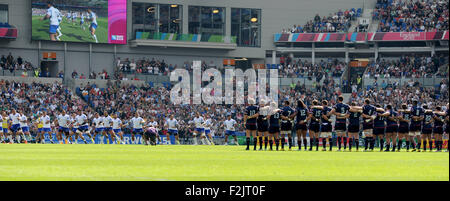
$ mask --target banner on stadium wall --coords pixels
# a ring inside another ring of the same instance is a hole
[[[174,136],[170,136],[170,140],[168,141],[165,135],[162,135],[161,138],[161,142],[158,141],[158,144],[175,144],[175,138]],[[132,144],[132,139],[131,134],[124,134],[123,137],[125,144]],[[137,140],[137,144],[143,144],[143,140],[141,135],[135,135],[135,139]],[[96,144],[100,144],[101,143],[100,136],[98,134],[94,140]],[[86,140],[88,144],[92,144],[92,142],[89,137],[89,136],[85,134],[83,135]],[[45,135],[45,142],[46,144],[50,144],[51,143],[49,135]],[[56,134],[52,134],[52,140],[54,143],[58,143],[58,141],[56,138]],[[84,144],[83,140],[79,138],[78,138],[77,142],[79,143],[77,144]],[[111,143],[113,142],[111,138],[109,136],[109,142]],[[105,138],[103,142],[105,144],[107,143],[107,139]]]
[[[15,28],[0,28],[0,38],[15,39],[17,38],[17,29]]]
[[[363,32],[337,33],[301,33],[279,34],[279,33],[274,35],[274,42],[343,42],[348,41],[353,42],[376,41],[417,41],[440,40],[449,40],[449,31],[442,31],[440,32],[377,32],[367,33]]]

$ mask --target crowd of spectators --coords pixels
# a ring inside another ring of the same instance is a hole
[[[378,32],[413,32],[436,31],[445,31],[449,29],[449,1],[447,0],[377,0],[376,7],[373,12],[373,19],[380,20]]]
[[[442,55],[438,56],[421,56],[412,54],[414,55],[403,55],[400,59],[396,60],[391,60],[379,59],[378,61],[374,61],[370,62],[365,73],[365,77],[385,78],[394,77],[392,78],[409,77],[415,78],[426,77],[431,77],[434,75],[444,76],[448,76],[448,68],[449,58]],[[444,68],[446,64],[447,68]]]
[[[351,22],[361,15],[362,11],[361,9],[357,9],[351,8],[353,9],[348,9],[344,11],[340,10],[333,14],[331,13],[327,16],[322,17],[317,13],[314,19],[309,21],[303,26],[299,25],[293,25],[293,27],[289,29],[283,29],[281,33],[323,33],[344,32],[348,32],[351,26]]]
[[[360,89],[357,93],[353,93],[349,101],[354,101],[362,105],[365,98],[368,98],[374,103],[382,105],[384,107],[389,104],[393,105],[394,108],[400,108],[401,104],[405,103],[411,106],[413,100],[418,100],[420,104],[427,104],[430,108],[434,108],[437,106],[444,106],[448,103],[449,97],[449,79],[444,79],[440,82],[438,86],[434,87],[424,87],[418,82],[414,82],[411,78],[407,83],[402,85],[398,82],[384,81],[379,84],[375,81],[374,85],[370,86],[365,89]]]
[[[282,57],[280,59],[279,72],[280,77],[298,78],[310,78],[314,77],[320,80],[324,77],[340,77],[345,69],[346,65],[345,63],[340,61],[336,59],[332,59],[330,58],[325,61],[323,60],[314,64],[310,61],[299,59],[296,61],[291,58],[287,57],[288,58]]]
[[[73,93],[65,86],[59,83],[46,84],[36,83],[27,84],[20,82],[13,82],[2,80],[0,80],[0,111],[7,111],[14,109],[23,113],[27,117],[29,122],[32,122],[37,119],[39,112],[46,111],[53,121],[56,115],[62,110],[71,113],[78,111],[84,111],[88,114],[93,112],[83,100]]]
[[[0,61],[0,70],[9,70],[10,72],[14,72],[15,70],[19,70],[30,71],[35,69],[35,68],[30,62],[26,61],[20,56],[19,55],[16,59],[10,52],[7,56],[3,55],[1,56]]]

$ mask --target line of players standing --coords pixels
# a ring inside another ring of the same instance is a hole
[[[250,137],[253,137],[253,149],[256,150],[258,140],[260,145],[259,150],[267,150],[267,145],[273,151],[273,141],[278,151],[281,143],[281,150],[284,151],[286,134],[288,138],[289,151],[294,146],[292,134],[294,129],[297,135],[299,152],[303,146],[307,152],[307,134],[309,130],[309,151],[312,151],[314,146],[319,150],[319,139],[322,138],[322,151],[326,151],[326,144],[329,143],[329,151],[333,151],[333,139],[332,134],[333,128],[331,116],[336,116],[334,127],[337,137],[338,152],[342,150],[342,144],[345,152],[348,143],[349,152],[355,144],[356,151],[359,151],[360,130],[364,137],[364,151],[373,151],[376,139],[379,140],[380,151],[401,151],[404,140],[406,144],[406,151],[421,151],[421,146],[425,152],[428,144],[432,152],[432,139],[434,138],[437,153],[443,150],[443,133],[449,134],[449,118],[448,113],[449,105],[446,106],[447,110],[443,111],[442,107],[436,107],[434,111],[426,105],[420,107],[417,100],[412,100],[412,108],[403,103],[400,109],[396,109],[389,105],[384,108],[380,105],[372,106],[369,99],[364,100],[364,106],[357,106],[355,102],[350,105],[343,103],[343,97],[339,96],[337,105],[332,108],[328,106],[328,102],[323,100],[320,105],[318,100],[312,101],[312,105],[308,108],[302,100],[298,100],[296,110],[290,107],[289,101],[285,101],[283,108],[277,108],[277,104],[273,102],[269,105],[262,99],[258,107],[254,99],[250,99],[244,118],[246,130],[247,151],[250,147]],[[386,141],[386,150],[384,148]]]

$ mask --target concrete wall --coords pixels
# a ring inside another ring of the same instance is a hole
[[[62,83],[62,79],[60,78],[41,78],[27,77],[9,76],[0,76],[0,82],[1,80],[18,82],[30,84],[34,82],[35,83],[51,84],[56,82],[61,83]]]
[[[97,72],[105,68],[107,71],[112,72],[112,64],[114,56],[114,49],[116,48],[118,57],[125,57],[129,55],[172,59],[168,63],[180,65],[187,60],[192,60],[196,58],[203,58],[217,62],[216,65],[220,63],[223,58],[245,57],[256,59],[255,63],[264,62],[266,50],[274,50],[273,34],[279,32],[284,28],[289,28],[294,24],[298,24],[302,25],[313,18],[315,14],[325,15],[342,9],[363,7],[363,1],[371,2],[376,0],[285,0],[281,1],[263,0],[173,0],[169,1],[165,0],[128,0],[128,38],[131,39],[132,35],[131,31],[132,23],[132,2],[170,3],[183,5],[183,15],[187,18],[188,5],[195,5],[225,7],[229,14],[232,8],[255,8],[262,9],[261,30],[261,48],[250,48],[238,47],[235,51],[186,48],[139,47],[135,48],[125,45],[92,44],[92,48],[91,67]],[[9,52],[16,56],[20,55],[26,60],[31,61],[34,65],[38,64],[40,56],[37,51],[38,47],[38,41],[31,41],[31,7],[30,0],[0,0],[0,4],[9,4],[9,23],[18,28],[18,37],[16,41],[0,40],[0,54],[6,54]],[[59,62],[60,70],[65,70],[67,77],[75,68],[79,73],[87,74],[89,70],[89,44],[67,43],[66,63],[64,67],[64,43],[46,42],[41,42],[41,51],[51,51],[57,53],[57,58]],[[231,16],[226,15],[226,33],[230,33],[231,25]],[[185,33],[187,29],[185,25],[183,29]],[[182,19],[186,22],[189,19]]]

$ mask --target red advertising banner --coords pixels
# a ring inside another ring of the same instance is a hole
[[[15,28],[0,28],[0,38],[10,38],[14,39],[17,38],[17,29]]]

